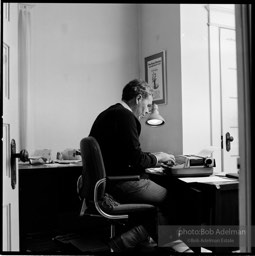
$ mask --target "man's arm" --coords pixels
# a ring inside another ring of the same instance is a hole
[[[125,111],[120,117],[118,121],[119,130],[121,134],[120,135],[122,145],[125,145],[125,149],[126,153],[128,156],[128,162],[129,160],[131,166],[135,168],[142,168],[142,169],[154,166],[156,166],[157,162],[157,158],[155,155],[148,152],[144,152],[141,150],[139,138],[140,131],[141,129],[141,125],[139,121],[133,114],[133,113]]]

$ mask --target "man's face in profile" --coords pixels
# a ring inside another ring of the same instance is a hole
[[[136,116],[139,120],[146,116],[151,111],[153,98],[152,95],[150,95],[146,98],[142,98],[142,97],[138,100],[137,109],[135,114]]]

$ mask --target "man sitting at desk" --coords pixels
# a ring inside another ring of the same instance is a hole
[[[139,137],[141,129],[140,119],[149,113],[152,106],[153,97],[151,88],[146,82],[135,79],[129,82],[123,89],[121,102],[111,106],[98,115],[91,129],[90,133],[98,142],[101,149],[107,176],[136,175],[141,175],[140,181],[119,181],[114,186],[109,188],[112,195],[121,202],[126,203],[146,203],[158,206],[160,211],[159,218],[159,224],[168,224],[168,213],[165,206],[170,205],[168,198],[168,193],[167,189],[150,180],[145,173],[145,168],[154,167],[161,163],[170,162],[175,163],[175,157],[170,154],[162,152],[152,153],[142,151],[140,146]]]

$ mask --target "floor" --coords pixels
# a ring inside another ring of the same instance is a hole
[[[103,252],[107,253],[110,251],[105,238],[100,235],[100,233],[93,231],[95,233],[91,233],[92,231],[87,232],[89,233],[81,232],[65,233],[55,230],[56,231],[40,232],[27,234],[27,235],[23,244],[22,252],[26,253],[45,254],[59,253],[66,254],[73,254],[86,253],[90,254],[92,253]]]
[[[73,255],[81,254],[84,255],[108,255],[110,252],[107,242],[109,241],[110,229],[109,223],[103,222],[99,220],[94,220],[94,222],[90,220],[86,220],[83,222],[71,222],[68,226],[66,221],[64,227],[65,228],[49,229],[26,232],[27,233],[22,237],[21,235],[21,253],[24,254],[50,255],[50,254]],[[147,255],[148,253],[156,255],[174,255],[174,254],[171,248],[153,250],[144,248],[138,253]],[[204,254],[211,253],[211,251],[202,248],[201,252]],[[123,230],[117,229],[117,234]]]
[[[64,233],[60,231],[56,230],[55,231],[41,232],[27,234],[21,253],[28,254],[39,254],[43,255],[47,254],[76,255],[82,254],[91,255],[106,255],[111,254],[110,249],[107,244],[107,237],[104,235],[107,230],[88,230],[84,232]],[[176,255],[171,248],[152,250],[144,248],[139,251],[140,256],[141,254],[160,255],[165,256]],[[201,253],[204,255],[213,253],[211,251],[201,247]],[[237,250],[231,253],[237,253],[241,252]]]
[[[85,219],[78,219],[78,218],[69,222],[65,218],[62,224],[54,227],[50,226],[44,225],[44,227],[37,225],[37,229],[32,229],[31,227],[21,234],[21,252],[27,253],[44,254],[60,253],[67,254],[73,254],[86,253],[91,254],[91,252],[109,252],[110,250],[107,244],[110,232],[110,228],[109,224],[101,219],[97,220]]]
[[[70,255],[99,255],[97,254],[104,255],[112,254],[107,244],[108,238],[106,234],[109,234],[109,229],[105,228],[97,229],[98,228],[83,230],[77,230],[73,232],[64,232],[59,230],[45,231],[29,233],[26,236],[23,240],[21,252],[23,254],[49,255],[53,254]],[[139,253],[139,255],[148,255],[146,254],[155,255],[165,255],[169,256],[173,254],[170,253],[173,252],[171,248],[155,249],[144,247],[140,247],[142,248],[136,249],[136,253]],[[133,252],[128,252],[129,255]]]

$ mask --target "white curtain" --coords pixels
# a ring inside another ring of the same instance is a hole
[[[31,48],[31,27],[29,6],[26,6],[24,3],[19,5],[18,30],[18,40],[19,40],[18,44],[19,66],[19,107],[20,129],[20,148],[23,149],[23,148],[27,149],[28,145],[28,133],[29,129],[28,125],[29,121],[29,110],[30,82],[30,61],[31,52],[30,54]]]

